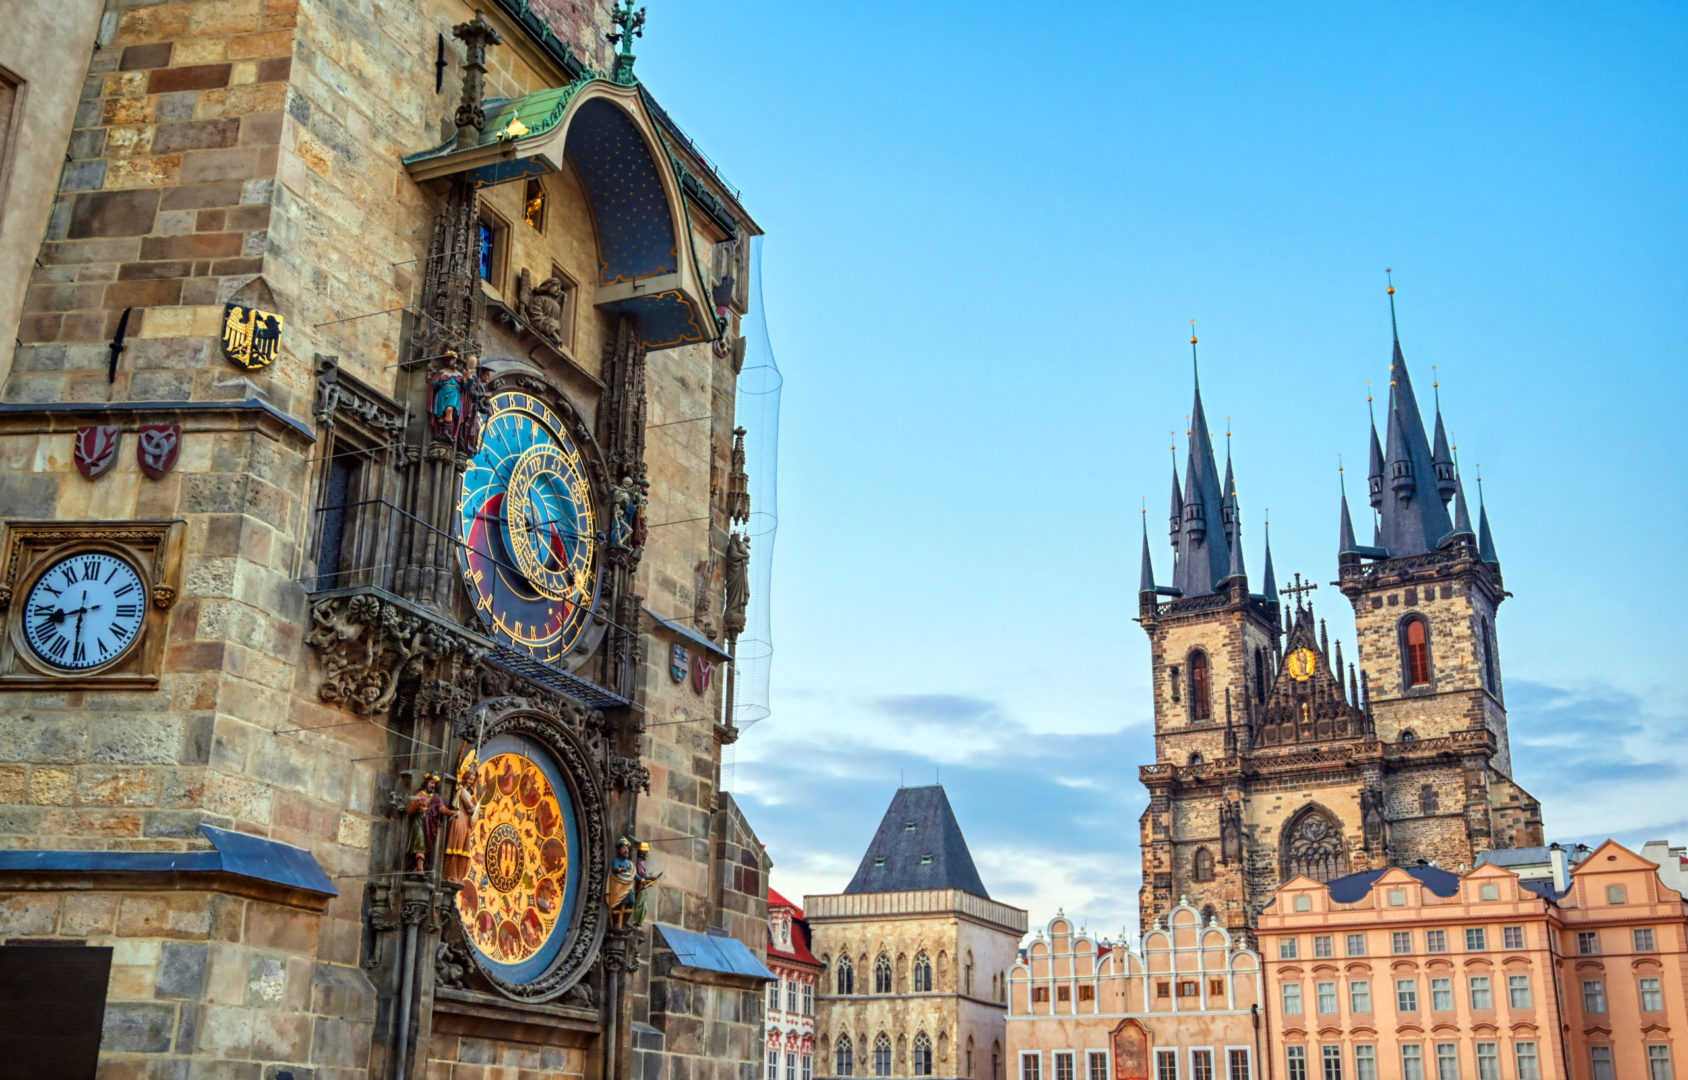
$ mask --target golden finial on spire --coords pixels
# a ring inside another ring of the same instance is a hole
[[[1197,344],[1196,329],[1195,331],[1196,320],[1192,318],[1190,321],[1192,326],[1190,342],[1193,345]]]
[[[1392,268],[1386,268],[1386,279],[1388,283],[1386,291],[1388,295],[1394,295],[1395,290],[1392,284]]]

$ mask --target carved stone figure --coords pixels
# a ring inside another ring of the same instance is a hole
[[[478,364],[473,374],[466,382],[465,390],[464,415],[456,442],[458,447],[467,455],[472,455],[479,451],[484,422],[490,413],[491,381],[491,371]]]
[[[606,890],[606,902],[610,911],[612,929],[625,928],[632,913],[637,871],[632,856],[632,841],[625,835],[617,840],[616,852]]]
[[[519,290],[523,314],[532,328],[542,336],[560,345],[565,341],[564,315],[566,308],[567,285],[561,278],[556,276],[549,277],[536,286],[531,286],[531,274],[525,267],[521,272]]]
[[[1241,835],[1240,810],[1235,804],[1227,802],[1221,804],[1220,813],[1221,841],[1221,858],[1228,864],[1240,862],[1242,852]]]
[[[447,813],[449,820],[444,858],[444,879],[460,885],[468,874],[472,856],[471,843],[473,823],[478,810],[478,779],[476,754],[471,750],[459,767],[455,791]]]
[[[745,444],[746,429],[738,426],[734,431],[734,442],[731,454],[731,467],[726,498],[726,509],[731,521],[737,524],[747,523],[750,515],[750,496],[748,491],[747,458]]]
[[[1376,851],[1384,847],[1386,824],[1382,809],[1383,797],[1381,792],[1369,790],[1361,791],[1362,816],[1365,844],[1368,850]]]
[[[749,598],[748,567],[750,556],[750,537],[743,533],[733,533],[729,539],[724,556],[725,607],[724,627],[729,637],[736,637],[746,626],[746,610]]]
[[[409,819],[407,838],[407,874],[422,874],[426,873],[426,858],[438,833],[440,822],[446,811],[438,792],[441,776],[430,773],[425,776],[422,784],[406,803],[405,812]]]

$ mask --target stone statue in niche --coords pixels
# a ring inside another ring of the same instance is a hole
[[[426,858],[438,834],[440,822],[447,812],[439,793],[440,777],[436,772],[425,775],[421,787],[406,801],[405,812],[409,819],[406,850],[407,858],[406,872],[412,874],[426,874]]]
[[[746,626],[746,610],[749,596],[748,575],[748,564],[750,560],[750,539],[747,534],[734,532],[729,539],[724,555],[725,612],[724,617],[724,628],[729,637],[736,637]]]
[[[465,453],[472,455],[479,451],[484,423],[490,412],[491,372],[483,366],[477,365],[472,377],[468,379],[465,389],[464,415],[456,445]]]
[[[566,339],[564,320],[567,298],[567,283],[556,274],[533,286],[531,272],[524,267],[519,277],[518,296],[522,314],[534,331],[556,344],[563,345]]]
[[[1385,822],[1382,806],[1383,802],[1383,794],[1377,791],[1367,790],[1361,792],[1362,816],[1365,846],[1370,850],[1380,850],[1384,844]]]
[[[1223,861],[1229,864],[1240,861],[1242,852],[1241,837],[1240,809],[1233,803],[1225,802],[1220,806],[1221,854]]]

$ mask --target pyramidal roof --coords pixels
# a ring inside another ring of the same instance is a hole
[[[943,786],[939,785],[898,788],[852,880],[843,892],[847,894],[893,892],[933,889],[957,889],[989,900]]]

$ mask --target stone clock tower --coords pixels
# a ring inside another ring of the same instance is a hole
[[[670,1077],[759,1062],[767,857],[719,778],[722,752],[738,735],[725,694],[735,628],[745,627],[744,454],[733,454],[756,222],[634,73],[644,13],[628,3],[173,0],[110,7],[97,39],[63,46],[88,65],[70,137],[52,155],[57,200],[35,234],[18,348],[0,382],[0,920],[46,1009],[88,1021],[63,1060],[7,1064],[28,1075],[432,1076]]]
[[[1183,484],[1175,470],[1170,525],[1174,551],[1172,585],[1157,585],[1147,533],[1143,540],[1139,620],[1149,636],[1154,676],[1156,762],[1139,770],[1151,800],[1141,820],[1143,863],[1141,913],[1146,928],[1184,898],[1230,929],[1247,931],[1277,886],[1299,874],[1322,881],[1378,867],[1434,862],[1450,870],[1471,866],[1485,849],[1541,844],[1540,806],[1512,779],[1494,614],[1505,594],[1485,510],[1474,529],[1438,408],[1434,438],[1427,437],[1397,337],[1394,344],[1387,440],[1371,435],[1370,498],[1378,519],[1374,544],[1357,544],[1346,494],[1342,497],[1337,586],[1355,607],[1359,662],[1347,663],[1309,599],[1316,586],[1299,580],[1279,591],[1267,544],[1260,591],[1251,591],[1242,556],[1240,514],[1230,458],[1220,479],[1198,384]]]

